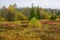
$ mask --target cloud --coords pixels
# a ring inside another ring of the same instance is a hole
[[[16,3],[18,6],[19,7],[28,7],[26,6],[31,7],[31,4],[34,3],[34,6],[38,6],[39,4],[40,7],[49,8],[60,8],[60,0],[0,0],[0,7],[4,6],[2,5],[9,6],[11,4],[12,4]]]

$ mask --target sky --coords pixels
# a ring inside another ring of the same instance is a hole
[[[38,6],[39,4],[39,7],[48,8],[56,9],[60,9],[60,0],[0,0],[0,8],[5,5],[7,7],[11,4],[15,4],[16,3],[18,7],[31,7],[32,3],[34,3],[34,6]]]

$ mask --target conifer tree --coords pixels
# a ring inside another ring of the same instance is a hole
[[[56,20],[56,15],[54,13],[54,11],[53,11],[50,19],[52,20]]]
[[[33,5],[34,5],[32,2],[32,8],[31,8],[29,20],[35,16],[34,9]]]
[[[39,6],[37,7],[37,11],[36,18],[39,19],[40,19],[40,15]]]

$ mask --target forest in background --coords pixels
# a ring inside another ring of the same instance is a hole
[[[46,8],[42,8],[38,6],[36,7],[33,6],[35,4],[32,4],[32,7],[32,8],[27,7],[23,8],[17,8],[17,5],[15,4],[11,5],[10,4],[8,8],[7,9],[4,5],[1,9],[0,7],[0,21],[14,21],[26,19],[28,20],[34,17],[40,20],[43,19],[53,20],[60,19],[60,10],[58,9],[54,9]]]

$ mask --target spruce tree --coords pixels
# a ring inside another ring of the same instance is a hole
[[[40,19],[40,15],[39,6],[37,8],[36,18],[39,19]]]
[[[55,15],[53,11],[50,19],[52,20],[56,20],[56,13]]]
[[[30,15],[29,20],[35,16],[33,4],[32,2],[32,7],[30,11]]]

